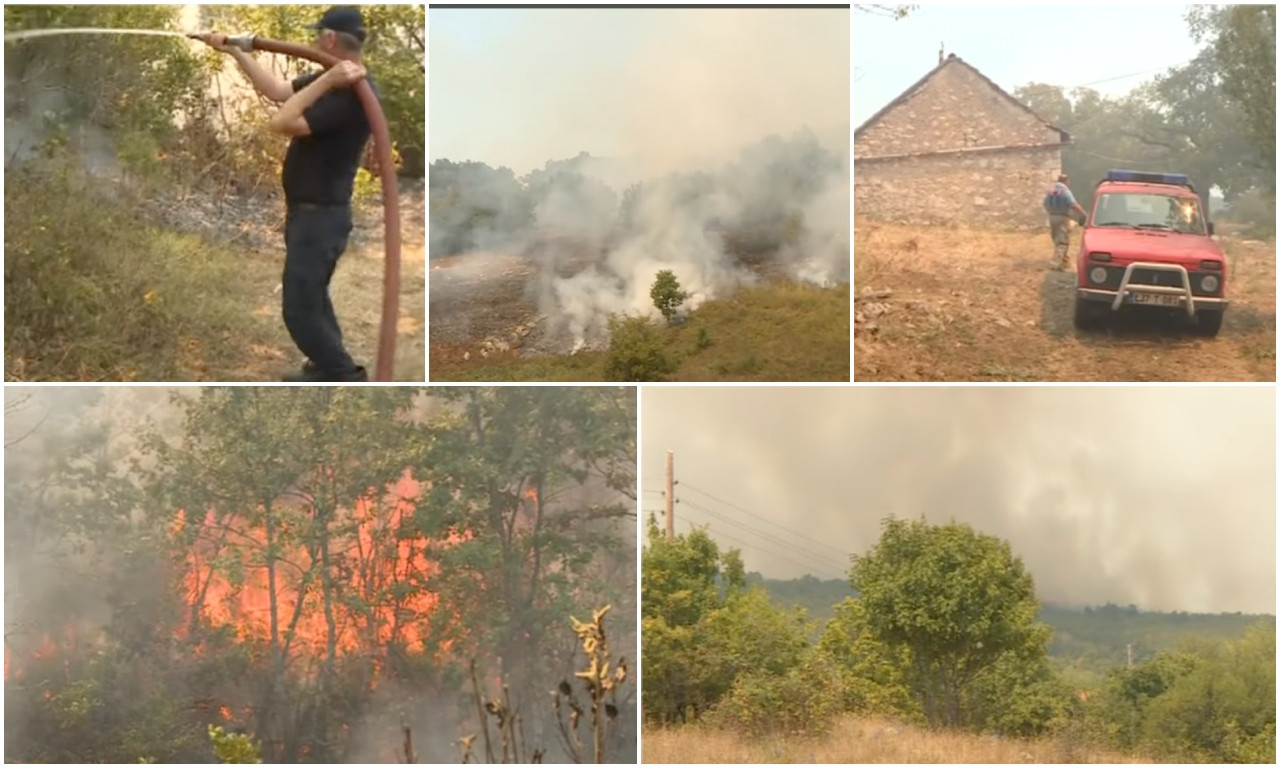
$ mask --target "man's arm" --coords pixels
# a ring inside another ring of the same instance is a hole
[[[305,87],[287,99],[278,111],[273,114],[269,121],[269,126],[271,130],[291,136],[307,136],[313,131],[304,114],[312,106],[329,90],[349,85],[366,75],[363,67],[352,62],[343,61],[326,71]]]
[[[251,82],[256,91],[268,99],[276,103],[282,103],[288,100],[293,94],[293,89],[289,82],[276,77],[262,66],[249,54],[238,48],[230,48],[229,51]]]
[[[279,79],[264,68],[248,53],[235,46],[227,45],[227,35],[218,32],[196,37],[217,51],[231,54],[250,81],[257,92],[266,98],[276,103],[283,103],[293,95],[293,89],[289,82]]]
[[[1070,204],[1071,210],[1078,213],[1082,217],[1087,218],[1087,213],[1075,198],[1069,187],[1062,185],[1066,196]]]

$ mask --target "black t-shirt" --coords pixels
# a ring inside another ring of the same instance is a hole
[[[350,204],[353,186],[371,130],[362,105],[353,87],[333,89],[326,93],[303,113],[312,133],[305,136],[296,136],[291,139],[283,165],[282,180],[286,201],[319,204]],[[311,73],[292,80],[292,87],[295,94],[319,77],[320,73]],[[370,86],[377,94],[376,87],[370,80]]]

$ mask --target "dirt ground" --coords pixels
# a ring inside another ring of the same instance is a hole
[[[1016,233],[962,229],[922,228],[855,221],[854,381],[1204,381],[1276,381],[1276,243],[1222,236],[1230,267],[1227,289],[1231,303],[1218,338],[1200,338],[1177,316],[1122,314],[1107,329],[1085,332],[1073,328],[1074,272],[1047,270],[1052,248],[1047,232]],[[1072,254],[1079,243],[1079,229],[1072,231]]]
[[[382,206],[377,202],[358,212],[350,243],[337,268],[331,286],[331,295],[350,353],[372,375],[375,363],[382,303],[384,264]],[[280,277],[284,262],[283,231],[283,204],[267,207],[267,220],[257,227],[246,224],[239,237],[246,250],[246,279],[251,281],[259,300],[252,312],[263,320],[265,343],[253,345],[251,361],[229,374],[235,381],[276,381],[303,362],[281,319]],[[425,382],[425,214],[422,184],[403,184],[399,199],[402,237],[399,317],[393,380]]]
[[[519,353],[527,338],[537,327],[540,321],[535,304],[526,289],[535,268],[523,257],[497,252],[474,252],[432,260],[430,267],[430,352],[432,362],[447,363],[499,355],[511,356]]]
[[[568,354],[573,351],[573,339],[562,329],[552,329],[537,305],[539,286],[557,276],[569,277],[603,256],[598,247],[567,237],[545,235],[514,253],[491,251],[470,252],[431,260],[429,273],[430,315],[430,360],[447,364],[486,359]],[[600,347],[602,339],[589,339],[591,348]]]

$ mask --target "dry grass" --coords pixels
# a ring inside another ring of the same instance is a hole
[[[724,298],[708,301],[691,313],[684,325],[662,328],[662,351],[676,363],[670,381],[797,381],[810,382],[849,382],[849,284],[825,288],[779,280],[747,288]],[[455,350],[431,346],[431,379],[435,381],[605,381],[605,352],[516,357],[515,353],[483,359],[475,355],[465,362]]]
[[[861,221],[855,223],[854,285],[856,295],[883,290],[893,292],[885,301],[856,303],[854,380],[863,381],[1275,381],[1275,243],[1223,237],[1232,272],[1227,290],[1232,301],[1219,338],[1203,339],[1158,317],[1125,317],[1105,331],[1081,333],[1072,324],[1074,273],[1047,271],[1051,248],[1047,232],[1004,232],[988,230],[908,227]],[[1079,230],[1072,233],[1073,248],[1079,244]]]
[[[360,238],[354,237],[340,261],[331,285],[331,295],[349,353],[373,375],[380,326],[385,253],[380,205],[360,214]],[[296,349],[280,317],[282,296],[276,292],[284,262],[283,235],[278,235],[278,246],[249,254],[244,261],[243,280],[256,287],[257,303],[253,313],[260,321],[268,343],[252,347],[252,358],[229,373],[192,376],[208,380],[253,381],[275,381],[302,363],[301,353]],[[401,196],[401,276],[394,381],[425,381],[426,305],[424,231],[421,192]]]
[[[704,764],[733,763],[1067,763],[1138,763],[1147,761],[1127,756],[1082,748],[1063,739],[1017,740],[955,732],[934,732],[881,719],[847,716],[838,721],[829,736],[818,739],[791,738],[783,737],[750,739],[736,733],[710,730],[699,726],[663,729],[645,729],[642,742],[644,763],[681,763]]]

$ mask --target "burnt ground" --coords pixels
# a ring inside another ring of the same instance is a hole
[[[451,365],[488,360],[571,354],[573,339],[551,327],[546,316],[539,312],[538,299],[539,286],[553,277],[568,278],[603,260],[611,243],[590,242],[565,236],[546,235],[513,252],[480,251],[432,259],[429,267],[430,349],[431,361]],[[786,275],[757,244],[729,243],[732,258],[764,281],[781,279]],[[606,339],[590,337],[589,348],[603,347]]]
[[[855,223],[854,380],[863,381],[1276,381],[1276,243],[1224,236],[1221,240],[1229,258],[1228,298],[1232,301],[1218,338],[1201,338],[1174,314],[1123,314],[1105,329],[1085,332],[1073,328],[1074,273],[1047,270],[1051,249],[1048,232],[1017,233],[960,229],[907,227],[859,221]],[[1072,232],[1072,249],[1078,246],[1080,233]]]
[[[242,261],[245,281],[256,301],[249,311],[260,320],[259,341],[251,344],[246,359],[230,372],[191,370],[193,380],[276,381],[302,363],[302,355],[293,344],[281,318],[280,280],[285,256],[283,238],[284,202],[225,196],[215,199],[192,196],[179,202],[168,203],[165,218],[185,230],[200,233],[231,251]],[[331,296],[351,354],[372,373],[376,356],[382,302],[384,267],[383,210],[379,199],[357,208],[355,225],[348,247],[339,263],[331,285]],[[393,380],[425,382],[425,200],[422,181],[402,181],[399,197],[402,241],[399,316]]]
[[[563,354],[571,353],[573,339],[551,327],[539,310],[538,297],[540,286],[554,278],[568,278],[604,259],[609,244],[546,234],[512,252],[480,251],[433,259],[430,263],[429,281],[430,303],[430,360],[448,364],[483,360]]]

